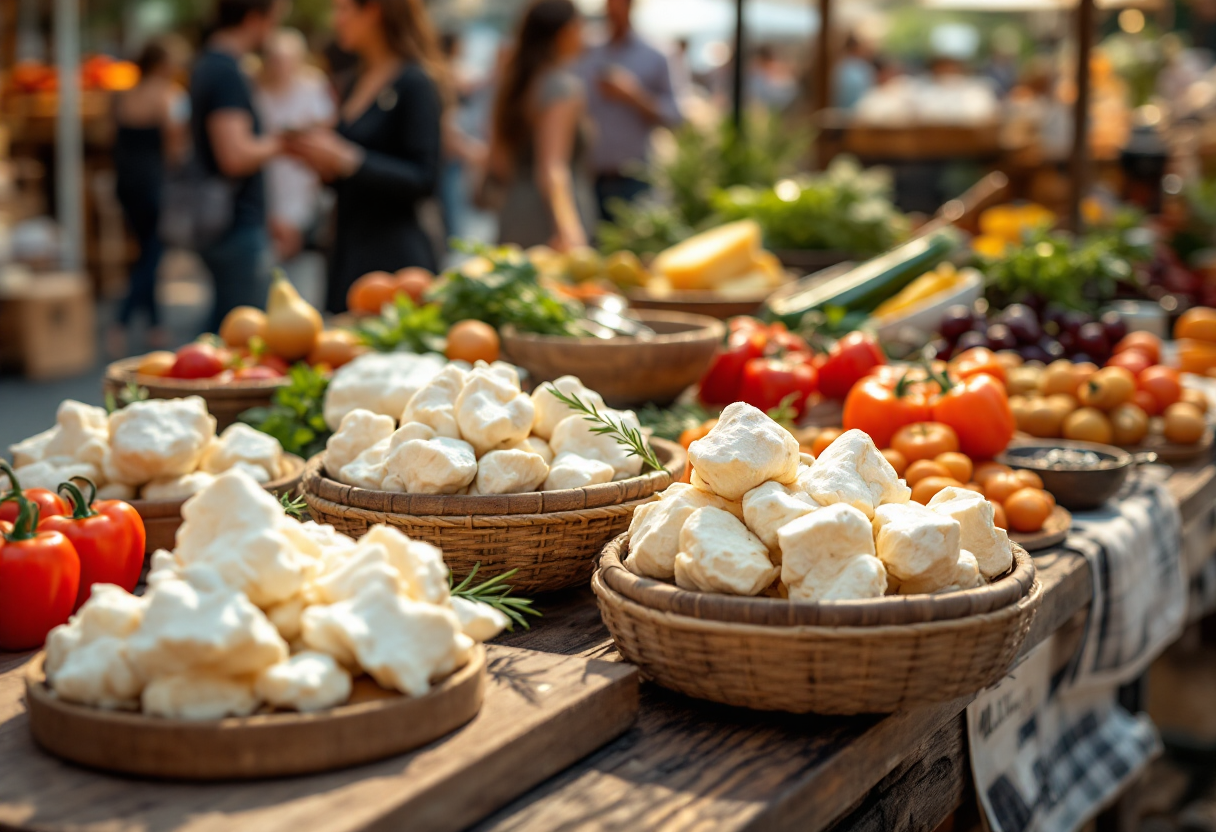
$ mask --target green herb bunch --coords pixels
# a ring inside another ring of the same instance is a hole
[[[277,439],[285,452],[308,458],[323,450],[331,433],[323,415],[324,396],[329,382],[324,374],[302,362],[293,366],[288,373],[288,384],[277,389],[271,406],[248,409],[239,416],[241,421]]]
[[[402,350],[419,353],[444,351],[445,336],[449,326],[438,306],[432,304],[418,305],[406,294],[397,294],[391,305],[387,305],[380,316],[362,320],[355,326],[355,332],[363,343],[379,352],[390,352]]]
[[[458,585],[452,586],[452,578],[449,574],[449,582],[452,596],[486,604],[506,615],[509,620],[507,630],[512,632],[516,624],[526,629],[531,629],[525,615],[540,617],[542,614],[532,606],[533,600],[510,596],[513,588],[507,581],[517,573],[519,569],[513,569],[475,585],[471,583],[481,567],[479,563],[474,565],[472,570]]]
[[[567,395],[550,383],[547,389],[561,402],[577,412],[582,413],[585,420],[592,424],[590,430],[595,434],[612,436],[620,446],[626,450],[629,456],[638,456],[654,470],[662,470],[663,466],[639,429],[628,426],[621,420],[615,420],[610,416],[600,412],[594,403],[588,404],[574,394]]]

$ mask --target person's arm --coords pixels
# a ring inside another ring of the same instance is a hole
[[[223,175],[232,178],[241,178],[253,175],[270,159],[280,152],[280,141],[275,137],[258,136],[254,133],[252,114],[246,109],[227,108],[214,111],[207,116],[205,125],[218,168]]]
[[[668,66],[665,58],[658,56],[659,66],[655,71],[649,88],[632,72],[620,66],[610,66],[600,79],[600,88],[605,96],[632,106],[648,123],[675,126],[682,120],[675,98]]]
[[[555,229],[552,247],[561,251],[587,244],[586,234],[579,216],[573,190],[571,163],[574,145],[583,108],[582,98],[574,96],[566,96],[541,108],[536,127],[535,154],[535,176],[537,187],[549,206]]]

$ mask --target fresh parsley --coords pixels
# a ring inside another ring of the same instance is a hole
[[[305,363],[293,365],[288,374],[289,383],[277,389],[271,405],[249,409],[240,414],[239,420],[277,439],[285,452],[308,458],[323,450],[331,433],[323,415],[323,402],[329,381],[328,377]]]

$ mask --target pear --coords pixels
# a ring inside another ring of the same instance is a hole
[[[269,352],[288,361],[294,361],[304,358],[312,351],[323,328],[323,322],[320,313],[303,299],[281,270],[276,270],[268,295],[266,318],[263,334],[263,339]]]

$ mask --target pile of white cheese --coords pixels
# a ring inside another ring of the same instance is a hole
[[[67,399],[58,406],[56,426],[11,446],[16,474],[23,488],[43,488],[54,491],[60,483],[75,477],[87,477],[99,487],[98,497],[105,499],[182,500],[208,486],[217,475],[232,469],[241,470],[261,484],[284,476],[284,452],[277,439],[243,424],[233,424],[216,436],[216,419],[209,414],[204,399],[192,395],[185,398],[136,401],[110,415],[102,408]],[[0,485],[8,489],[7,479],[0,475]]]
[[[236,470],[224,473],[184,504],[174,551],[155,552],[146,594],[137,597],[112,584],[95,584],[91,597],[67,623],[52,630],[47,639],[45,668],[51,689],[63,700],[108,709],[140,710],[152,716],[198,721],[247,715],[263,707],[316,712],[348,701],[354,674],[367,673],[381,686],[411,696],[424,696],[435,681],[466,665],[475,644],[493,637],[508,623],[505,615],[487,605],[450,595],[447,568],[438,549],[385,526],[375,526],[357,542],[322,524],[296,522],[247,472]]]
[[[993,506],[979,493],[956,487],[944,488],[925,506],[910,501],[910,490],[864,432],[851,429],[840,436],[815,460],[801,454],[793,436],[756,407],[739,402],[728,406],[710,433],[690,445],[691,484],[675,484],[633,514],[625,566],[637,575],[673,582],[685,589],[749,596],[766,594],[803,602],[874,598],[889,594],[933,593],[978,587],[1010,570],[1013,549],[1005,532],[993,524]]]
[[[448,364],[410,397],[398,419],[360,407],[346,413],[327,443],[325,466],[331,477],[357,487],[403,493],[493,495],[578,488],[639,475],[643,461],[610,435],[594,433],[593,424],[556,397],[551,388],[597,409],[614,423],[637,431],[641,426],[634,412],[607,409],[601,396],[570,375],[542,385],[530,395],[522,392],[518,373],[510,364],[481,362],[467,370],[455,362]]]

